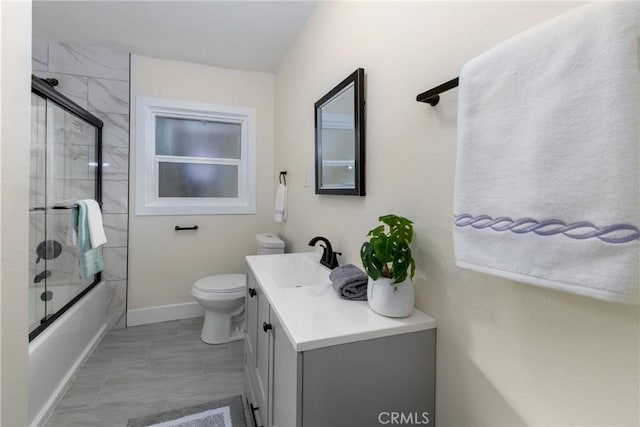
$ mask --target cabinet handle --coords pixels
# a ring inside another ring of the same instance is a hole
[[[268,332],[268,331],[273,329],[272,325],[269,323],[263,322],[263,328],[264,332]]]
[[[190,230],[198,230],[198,225],[193,225],[195,226],[187,227],[175,226],[175,230],[177,231]]]
[[[248,288],[248,292],[250,297],[254,297],[256,294],[256,289],[254,288]]]

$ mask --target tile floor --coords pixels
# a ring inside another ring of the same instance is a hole
[[[195,318],[112,330],[107,333],[92,355],[80,369],[63,398],[53,412],[46,425],[58,427],[84,426],[125,426],[128,419],[198,404],[242,393],[243,389],[243,341],[212,346],[202,343],[199,337],[203,318]]]

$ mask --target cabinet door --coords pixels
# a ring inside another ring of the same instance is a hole
[[[321,348],[304,352],[304,389],[302,395],[304,412],[303,427],[340,427],[394,425],[385,414],[380,422],[382,412],[397,412],[411,419],[402,425],[422,425],[426,427],[437,425],[435,417],[435,329],[431,329]]]
[[[268,420],[268,398],[269,362],[269,356],[271,352],[271,347],[269,330],[265,331],[262,326],[269,325],[270,318],[269,313],[270,308],[268,302],[261,289],[257,286],[257,328],[256,351],[256,365],[258,393],[258,403],[263,420]]]
[[[258,323],[257,319],[258,313],[258,297],[257,292],[258,288],[257,281],[250,270],[248,274],[246,305],[245,309],[246,313],[246,345],[248,348],[248,354],[253,360],[247,360],[247,364],[251,367],[255,369],[256,363],[256,344],[258,329]]]
[[[302,365],[301,361],[302,355],[295,351],[276,315],[272,311],[270,315],[272,328],[271,332],[272,346],[272,355],[270,381],[269,405],[270,421],[269,425],[275,427],[292,427],[301,425],[301,371]]]

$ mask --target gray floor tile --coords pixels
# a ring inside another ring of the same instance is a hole
[[[146,359],[146,353],[143,353],[137,356],[129,356],[116,352],[105,354],[103,354],[89,359],[82,368],[87,370],[90,372],[107,372],[114,369],[127,368],[141,365],[145,363]]]
[[[63,411],[66,410],[71,410],[85,408],[95,403],[97,397],[101,390],[101,386],[78,386],[76,385],[68,390],[64,397],[57,406],[57,410]]]
[[[166,402],[149,404],[144,404],[134,401],[127,404],[116,403],[110,404],[93,405],[81,410],[55,412],[46,426],[62,427],[89,426],[103,427],[126,426],[128,418],[150,415],[156,413],[163,412],[166,406]]]
[[[173,410],[197,405],[211,401],[226,398],[234,394],[235,393],[219,392],[214,392],[207,396],[200,396],[189,398],[179,398],[171,399],[167,402],[166,411],[170,411]],[[235,394],[240,394],[240,392],[236,392]]]
[[[243,384],[243,374],[240,372],[233,372],[229,373],[222,373],[208,374],[204,375],[197,380],[181,386],[173,387],[169,390],[169,400],[190,400],[200,398],[211,400],[210,396],[217,395],[221,393],[234,394],[238,394],[242,392]]]
[[[128,419],[207,402],[243,392],[243,341],[213,346],[205,344],[199,339],[203,318],[194,318],[109,331],[91,356],[80,369],[66,393],[48,421],[46,426],[112,426],[125,425]]]
[[[107,378],[108,372],[104,371],[93,372],[86,369],[81,369],[76,375],[71,384],[75,387],[94,387],[101,388],[104,384]]]
[[[203,323],[203,317],[196,317],[198,318],[182,319],[177,322],[179,332],[192,332],[195,330],[198,335],[201,331]]]
[[[219,374],[244,372],[243,361],[243,355],[226,354],[214,359],[205,359],[203,362],[203,374],[210,374],[221,373]]]
[[[102,342],[128,343],[127,342],[137,343],[144,342],[149,342],[159,338],[167,338],[178,334],[180,327],[180,321],[174,321],[170,322],[163,322],[126,328],[125,329],[111,330]]]
[[[243,384],[241,378],[228,377],[223,380],[202,382],[187,385],[187,386],[170,390],[169,395],[169,399],[167,403],[167,410],[177,409],[183,407],[195,405],[209,401],[224,398],[236,394],[242,394],[243,388]]]
[[[188,360],[172,359],[145,363],[146,364],[128,368],[112,370],[109,374],[107,381],[110,384],[125,384],[146,382],[150,380],[163,381],[170,383],[171,381],[185,377],[196,376],[200,376],[204,373],[202,360]]]
[[[209,357],[215,357],[215,353],[225,352],[229,352],[229,347],[225,345],[215,346],[208,345],[200,341],[199,337],[182,334],[176,336],[171,339],[161,338],[163,339],[154,340],[148,350],[148,361],[155,361],[175,359],[188,360],[202,360]]]

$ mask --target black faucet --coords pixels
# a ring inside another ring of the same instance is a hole
[[[315,246],[318,241],[324,242],[324,245],[320,244],[323,248],[323,254],[320,263],[330,269],[334,269],[339,266],[337,255],[343,255],[339,252],[334,252],[330,243],[328,239],[321,236],[316,236],[308,242],[309,246]]]

